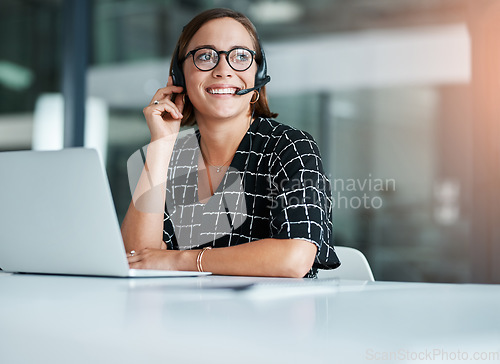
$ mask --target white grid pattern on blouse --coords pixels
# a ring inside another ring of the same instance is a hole
[[[207,173],[203,170],[198,171],[199,146],[197,136],[192,130],[191,135],[178,139],[169,165],[166,206],[164,224],[164,240],[169,249],[191,249],[209,245],[216,247],[230,246],[265,238],[290,239],[302,239],[314,243],[318,248],[315,267],[332,268],[339,264],[331,242],[332,234],[330,183],[323,171],[318,146],[311,136],[304,132],[269,119],[261,118],[254,121],[241,142],[233,160],[220,185],[205,205],[198,200],[198,173]]]

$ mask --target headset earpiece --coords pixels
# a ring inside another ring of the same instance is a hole
[[[255,78],[255,86],[259,88],[260,88],[266,84],[270,81],[270,77],[267,74],[267,63],[264,51],[259,39],[258,40],[258,45],[260,49],[261,53],[261,62],[258,67]]]
[[[185,92],[186,87],[184,75],[181,67],[179,63],[179,49],[180,48],[176,47],[173,57],[173,60],[171,74],[173,81],[173,85],[183,87]]]

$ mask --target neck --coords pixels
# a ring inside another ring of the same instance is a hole
[[[225,120],[217,120],[197,119],[197,122],[201,137],[201,144],[202,152],[208,163],[215,166],[221,166],[232,159],[240,143],[247,131],[250,123],[250,115],[245,116],[237,119]]]

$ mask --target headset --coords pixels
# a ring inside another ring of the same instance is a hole
[[[262,60],[258,67],[255,77],[255,86],[251,88],[245,89],[240,90],[236,92],[236,95],[244,95],[254,90],[258,90],[268,83],[269,83],[271,79],[267,72],[267,64],[265,54],[259,39],[257,39],[258,45],[260,49],[262,57]],[[174,53],[173,60],[171,75],[173,80],[173,85],[182,87],[186,90],[185,78],[182,69],[181,65],[179,61],[179,47],[177,46]]]

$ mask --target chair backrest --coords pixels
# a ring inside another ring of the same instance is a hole
[[[335,246],[335,251],[341,262],[341,266],[333,270],[318,270],[318,278],[335,278],[356,280],[375,281],[374,277],[369,264],[365,256],[359,250],[349,247]]]

